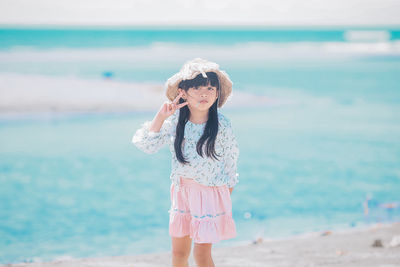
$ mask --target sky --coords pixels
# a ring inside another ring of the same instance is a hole
[[[305,1],[295,0],[247,0],[243,1],[233,0],[33,0],[0,0],[0,25],[7,25],[105,25],[112,26],[119,25],[123,26],[138,25],[179,25],[183,26],[198,25],[249,25],[284,26],[335,26],[340,25],[363,26],[400,26],[400,0],[309,0]]]

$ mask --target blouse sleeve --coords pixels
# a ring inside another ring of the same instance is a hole
[[[141,150],[146,153],[150,154],[154,154],[166,144],[168,140],[171,136],[173,128],[173,124],[176,114],[175,113],[165,120],[159,132],[150,131],[151,121],[147,121],[142,124],[140,128],[136,131],[132,138],[132,143]]]
[[[237,172],[237,163],[239,155],[239,150],[236,138],[233,132],[233,130],[230,121],[227,121],[226,134],[225,133],[224,158],[225,162],[224,167],[224,171],[227,176],[228,176],[228,187],[231,188],[235,186],[239,181],[238,178],[239,174]]]

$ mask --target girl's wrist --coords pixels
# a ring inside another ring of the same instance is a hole
[[[159,113],[157,113],[155,117],[155,120],[162,121],[162,122],[166,120],[166,118]]]
[[[158,114],[154,117],[154,118],[152,122],[150,127],[150,131],[157,132],[159,132],[165,120],[163,117]]]

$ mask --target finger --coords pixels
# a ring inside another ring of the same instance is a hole
[[[185,103],[182,103],[178,105],[177,106],[178,109],[188,104],[188,102],[183,102]]]
[[[184,92],[180,92],[176,98],[174,99],[172,103],[176,103],[181,97],[181,96],[183,93]]]

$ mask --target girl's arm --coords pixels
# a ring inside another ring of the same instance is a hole
[[[233,191],[233,187],[239,182],[238,178],[239,174],[237,172],[237,163],[239,154],[239,150],[236,138],[233,131],[230,121],[228,119],[227,123],[227,127],[225,129],[224,138],[224,171],[227,176],[228,182],[228,186],[231,192]]]
[[[146,121],[135,133],[132,138],[132,143],[141,150],[146,153],[151,154],[156,153],[168,140],[170,133],[172,125],[172,121],[169,120],[161,121],[157,118],[152,121]]]
[[[159,132],[162,127],[162,126],[164,122],[166,120],[157,113],[153,120],[152,121],[150,126],[149,131],[154,132]]]
[[[144,123],[140,129],[138,129],[132,138],[132,142],[140,149],[146,153],[150,154],[155,153],[167,142],[172,132],[177,113],[176,111],[187,104],[187,102],[179,104],[177,103],[183,93],[179,93],[177,97],[170,103],[164,103],[161,107],[152,121],[148,121]]]
[[[234,187],[230,188],[229,189],[231,195]]]

